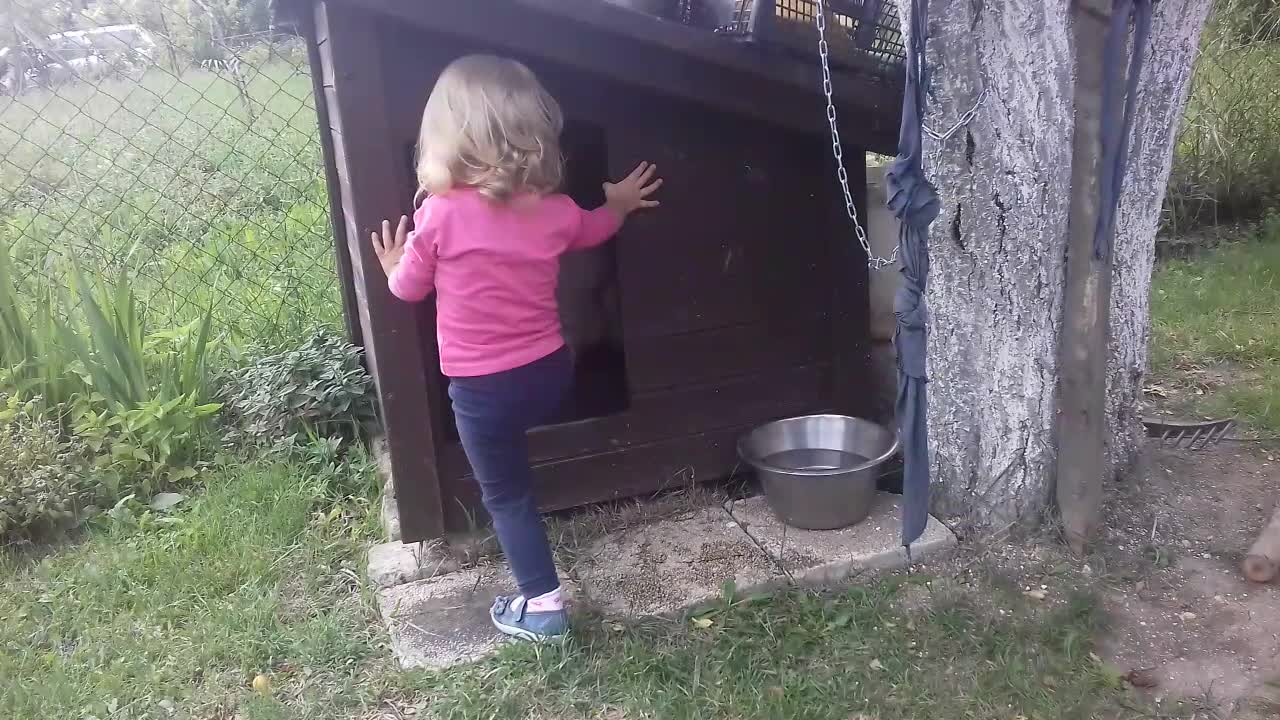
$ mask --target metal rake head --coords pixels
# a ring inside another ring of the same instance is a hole
[[[1162,446],[1188,449],[1194,451],[1200,450],[1210,444],[1218,444],[1236,425],[1234,418],[1197,422],[1191,421],[1176,421],[1143,419],[1148,436],[1160,439]]]

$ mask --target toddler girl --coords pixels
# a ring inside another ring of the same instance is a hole
[[[412,232],[404,216],[393,231],[388,220],[371,238],[393,294],[406,301],[421,301],[435,291],[441,370],[447,376],[458,432],[521,594],[497,598],[489,614],[502,633],[533,641],[564,635],[569,626],[554,562],[533,492],[526,437],[528,429],[551,420],[569,390],[573,363],[563,338],[556,301],[559,258],[564,252],[597,246],[614,235],[630,212],[659,205],[649,198],[661,184],[652,164],[642,163],[623,181],[605,184],[606,205],[587,212],[558,191],[564,169],[558,140],[563,123],[559,107],[528,68],[512,60],[476,55],[455,60],[441,74],[425,107],[417,151],[417,176],[425,199],[414,213]]]

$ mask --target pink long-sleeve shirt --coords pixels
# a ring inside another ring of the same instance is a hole
[[[564,346],[556,299],[559,258],[566,251],[586,249],[603,243],[618,231],[622,218],[606,207],[586,212],[566,195],[522,196],[504,204],[494,203],[473,190],[460,189],[426,199],[414,213],[414,229],[409,233],[403,257],[388,279],[391,292],[404,301],[421,301],[435,291],[437,308],[437,334],[442,372],[449,377],[471,377],[511,370],[545,357]]]

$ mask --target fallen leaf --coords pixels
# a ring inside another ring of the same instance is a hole
[[[693,626],[699,629],[708,629],[715,623],[712,619],[704,617],[694,618],[692,621]]]
[[[1024,591],[1024,595],[1029,598],[1039,601],[1044,601],[1047,597],[1047,590],[1039,589]]]

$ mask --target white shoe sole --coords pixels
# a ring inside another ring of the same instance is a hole
[[[505,625],[499,622],[496,618],[491,615],[491,622],[498,631],[505,635],[529,642],[538,643],[544,643],[562,640],[566,637],[567,633],[560,635],[547,636],[538,634],[521,628]]]

